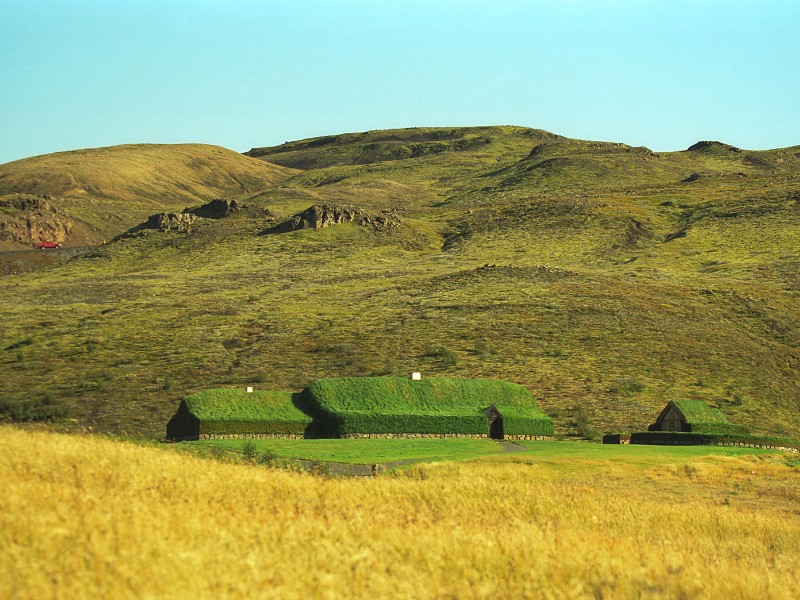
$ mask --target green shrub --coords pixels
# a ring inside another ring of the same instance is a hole
[[[68,406],[55,400],[49,391],[29,399],[20,400],[0,399],[0,419],[15,422],[37,422],[58,420],[68,418],[71,412]]]
[[[257,459],[258,453],[257,448],[254,442],[247,440],[242,445],[242,452],[243,458],[246,462],[255,463]]]
[[[477,356],[485,356],[489,351],[487,343],[484,339],[476,339],[472,353]]]
[[[212,459],[221,461],[227,459],[226,451],[221,447],[217,446],[210,446],[208,449],[209,454]]]
[[[275,466],[278,462],[278,455],[274,450],[270,449],[264,449],[257,457],[257,462],[262,465],[269,466]]]
[[[310,460],[308,464],[308,471],[310,474],[322,477],[331,477],[331,472],[329,466],[325,462],[318,460]]]
[[[94,391],[99,389],[100,385],[97,381],[93,381],[84,381],[80,383],[79,390],[81,392],[87,392]]]
[[[593,439],[594,433],[590,424],[590,418],[586,409],[583,405],[576,405],[575,412],[575,423],[577,434],[581,437],[587,439]]]
[[[433,346],[426,349],[424,356],[438,359],[442,367],[446,368],[454,366],[458,363],[458,359],[454,352],[445,346],[438,345],[440,346]]]
[[[616,380],[609,386],[608,391],[615,394],[624,393],[636,393],[644,391],[646,386],[635,378],[621,378]]]

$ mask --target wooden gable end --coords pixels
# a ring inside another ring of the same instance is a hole
[[[502,414],[500,412],[494,404],[492,404],[487,408],[483,411],[486,416],[490,421],[498,418],[502,418]]]
[[[656,430],[665,431],[671,431],[684,432],[691,431],[691,428],[687,421],[686,417],[671,400],[662,411],[656,421]]]

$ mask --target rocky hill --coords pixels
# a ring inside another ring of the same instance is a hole
[[[195,144],[168,145],[142,144],[64,152],[25,159],[0,165],[0,243],[4,249],[28,249],[49,236],[68,246],[81,246],[110,239],[157,210],[179,209],[221,197],[234,198],[267,188],[291,176],[292,170],[251,159],[221,147]],[[47,204],[45,211],[20,205],[20,194]],[[30,224],[20,228],[20,221]]]
[[[595,438],[606,431],[643,429],[671,399],[702,399],[759,434],[800,435],[800,147],[755,152],[705,140],[684,151],[663,153],[619,143],[576,140],[519,126],[373,131],[292,142],[239,155],[216,147],[128,147],[54,155],[0,166],[2,200],[47,202],[0,210],[20,240],[20,213],[38,213],[65,224],[87,228],[86,240],[111,239],[155,216],[154,224],[74,259],[1,279],[0,396],[17,412],[32,402],[45,415],[51,406],[66,407],[77,423],[101,430],[159,436],[182,396],[205,388],[250,385],[269,390],[297,390],[322,377],[395,374],[416,370],[430,376],[497,378],[526,385],[555,420],[557,434]],[[215,198],[244,208],[204,217],[202,207]],[[123,176],[110,175],[110,165],[131,164]]]

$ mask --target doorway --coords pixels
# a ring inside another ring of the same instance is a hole
[[[483,411],[487,418],[488,426],[488,435],[489,439],[502,440],[504,436],[503,417],[495,405],[492,405]]]
[[[494,418],[489,417],[489,438],[497,440],[504,440],[503,418],[499,415]]]

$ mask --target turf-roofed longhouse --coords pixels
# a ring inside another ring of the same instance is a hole
[[[397,436],[411,435],[492,437],[497,439],[549,437],[553,435],[552,419],[540,411],[531,393],[521,385],[496,380],[452,379],[437,378],[417,380],[396,377],[354,377],[319,379],[299,394],[284,392],[249,392],[236,390],[209,390],[186,397],[167,426],[167,437],[173,439],[192,439],[221,436],[288,436],[321,437]]]
[[[172,439],[195,439],[213,436],[228,436],[266,435],[308,437],[312,419],[301,407],[304,403],[301,395],[288,392],[234,390],[230,389],[210,389],[186,397],[182,401],[177,412],[167,424],[167,438]]]
[[[392,434],[469,435],[503,438],[553,436],[552,420],[540,411],[531,393],[523,386],[507,382],[490,380],[433,378],[418,380],[396,377],[323,378],[312,383],[307,390],[324,419],[325,434],[332,437]]]

